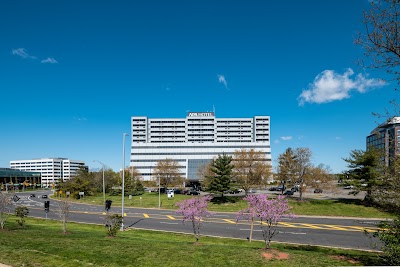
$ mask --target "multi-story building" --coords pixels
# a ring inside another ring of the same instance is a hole
[[[40,158],[42,159],[24,160],[20,160],[10,161],[10,168],[15,169],[27,171],[41,172],[42,184],[45,187],[54,184],[61,180],[63,181],[68,180],[76,174],[78,170],[82,168],[87,170],[88,168],[83,161],[74,160],[70,160],[66,158]]]
[[[224,153],[228,155],[233,155],[236,150],[245,149],[253,149],[265,153],[267,161],[271,164],[270,133],[270,116],[256,116],[252,118],[216,118],[213,112],[188,112],[186,118],[150,118],[142,116],[135,116],[131,118],[131,150],[130,165],[136,168],[139,172],[144,180],[154,180],[153,173],[158,161],[168,159],[176,160],[180,166],[180,171],[184,177],[190,180],[199,180],[198,173],[198,168],[208,163],[215,157]]]
[[[374,129],[369,136],[366,137],[366,144],[367,150],[373,147],[377,149],[382,149],[384,152],[384,159],[386,166],[390,166],[395,156],[399,156],[400,150],[400,117],[392,117]]]

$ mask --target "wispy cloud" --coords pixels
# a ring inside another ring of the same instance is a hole
[[[77,121],[87,121],[87,118],[80,116],[74,116],[73,119]]]
[[[27,53],[25,48],[19,48],[15,49],[12,49],[12,54],[14,55],[21,56],[19,57],[26,59],[24,58],[36,59],[36,57],[34,56],[32,56]]]
[[[316,103],[320,104],[350,98],[350,91],[356,91],[360,93],[364,93],[368,90],[386,85],[385,81],[378,79],[369,79],[361,73],[352,78],[354,72],[350,67],[342,75],[332,70],[326,70],[317,75],[313,83],[310,84],[308,89],[302,92],[298,99],[301,106],[307,102],[310,103]]]
[[[340,140],[343,139],[339,136],[336,136],[335,139],[336,140]]]
[[[217,75],[218,79],[218,82],[224,85],[225,88],[228,88],[227,82],[224,75]]]
[[[42,63],[57,64],[59,62],[53,58],[49,57],[43,60],[41,60],[41,64]]]
[[[294,138],[291,136],[281,136],[280,139],[284,141],[292,140]]]

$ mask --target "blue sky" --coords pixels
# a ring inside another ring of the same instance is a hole
[[[390,109],[389,101],[397,97],[394,82],[380,80],[387,78],[383,72],[362,69],[354,63],[364,51],[353,43],[356,32],[363,29],[361,12],[370,6],[369,0],[312,0],[264,1],[260,0],[142,1],[44,1],[16,1],[6,0],[0,2],[0,126],[0,167],[8,167],[10,160],[28,159],[44,157],[63,157],[86,161],[91,168],[100,168],[93,160],[99,160],[115,170],[122,168],[122,134],[130,131],[130,116],[143,115],[153,118],[185,117],[187,111],[212,111],[215,106],[216,117],[252,117],[256,115],[271,115],[271,145],[273,161],[287,148],[308,147],[313,151],[313,162],[328,164],[335,173],[347,169],[343,159],[354,149],[365,149],[365,138],[380,120],[370,114]],[[129,138],[126,144],[126,165],[129,161]]]

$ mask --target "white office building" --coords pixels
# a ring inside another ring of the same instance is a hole
[[[77,171],[81,168],[88,169],[84,161],[72,160],[65,158],[40,158],[42,159],[24,160],[20,160],[10,161],[10,169],[16,169],[26,171],[33,171],[41,173],[43,187],[47,187],[51,185],[56,183],[61,180],[65,181],[76,175]]]
[[[172,159],[178,162],[180,166],[180,170],[184,178],[195,181],[199,180],[198,173],[198,168],[208,163],[214,158],[224,153],[228,155],[233,155],[236,150],[245,149],[254,149],[265,153],[267,161],[271,164],[270,133],[270,116],[256,116],[252,118],[216,118],[213,112],[188,112],[186,118],[150,118],[142,116],[137,116],[131,117],[131,150],[130,165],[136,168],[139,172],[144,180],[152,180],[156,178],[153,174],[158,161],[167,159]]]

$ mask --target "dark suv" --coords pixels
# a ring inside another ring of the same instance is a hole
[[[190,190],[187,194],[188,195],[199,195],[200,193],[199,192],[194,190]]]

